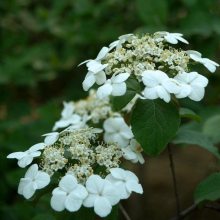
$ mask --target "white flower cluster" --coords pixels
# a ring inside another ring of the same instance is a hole
[[[190,50],[177,49],[171,45],[175,45],[179,42],[187,44],[189,42],[184,39],[182,34],[178,33],[171,33],[162,31],[164,32],[157,32],[152,35],[148,34],[141,36],[130,34],[121,36],[107,47],[102,48],[96,59],[92,60],[88,60],[84,62],[88,68],[88,72],[83,83],[83,87],[85,91],[89,90],[95,83],[101,86],[97,90],[97,96],[100,98],[104,98],[110,96],[121,96],[125,94],[127,89],[126,82],[129,76],[136,77],[143,89],[141,93],[143,99],[162,99],[166,102],[170,102],[172,95],[178,99],[187,97],[195,101],[200,101],[204,96],[205,88],[208,84],[208,80],[205,76],[201,75],[195,71],[190,71],[190,64],[194,61],[203,64],[210,72],[214,72],[219,65],[215,62],[207,58],[203,58],[200,52]]]
[[[28,150],[24,152],[17,152],[9,154],[7,158],[14,158],[18,160],[18,165],[23,168],[34,162],[28,169],[24,178],[21,178],[18,188],[18,193],[22,195],[27,199],[31,198],[37,190],[44,188],[51,182],[58,181],[58,186],[52,191],[51,206],[55,211],[62,211],[65,209],[71,212],[77,212],[82,206],[87,207],[94,207],[95,213],[101,217],[107,216],[111,211],[113,206],[117,204],[122,199],[126,199],[134,192],[142,194],[143,190],[136,175],[130,171],[125,170],[119,167],[123,158],[135,163],[145,163],[141,153],[142,149],[135,140],[130,127],[126,123],[121,115],[112,111],[108,102],[100,100],[92,104],[94,94],[88,98],[75,103],[71,102],[64,102],[64,108],[62,112],[62,118],[55,124],[55,128],[68,127],[59,132],[52,132],[44,135],[44,143],[35,144]],[[92,120],[93,111],[101,111],[102,108],[109,109],[96,120]],[[103,128],[92,128],[90,125],[101,121],[103,124]],[[86,117],[87,118],[82,124],[82,118]]]

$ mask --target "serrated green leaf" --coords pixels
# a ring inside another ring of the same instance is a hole
[[[200,120],[201,122],[201,120],[200,116],[195,113],[195,112],[190,109],[186,108],[180,108],[180,116],[183,118],[187,118],[192,119],[199,122]]]
[[[205,149],[214,155],[219,159],[220,159],[220,154],[218,150],[213,144],[209,137],[208,137],[204,134],[198,131],[196,131],[185,129],[180,129],[177,134],[175,138],[172,142],[175,144],[184,144],[197,145],[204,149]]]
[[[196,203],[199,203],[206,200],[213,201],[214,201],[220,198],[220,173],[214,173],[200,183],[197,187],[194,193],[194,199]]]
[[[132,130],[136,139],[141,145],[144,150],[148,155],[155,156],[160,154],[166,147],[168,143],[175,135],[179,127],[180,122],[180,118],[177,107],[172,103],[165,103],[164,101],[157,99],[159,100],[138,100],[136,105],[133,111],[131,120]]]

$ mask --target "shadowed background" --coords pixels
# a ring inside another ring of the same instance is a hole
[[[183,33],[191,45],[184,48],[201,51],[204,57],[208,57],[220,63],[220,0],[167,0],[70,0],[2,0],[0,4],[0,12],[1,16],[0,25],[1,34],[0,51],[0,147],[1,151],[0,168],[1,175],[0,188],[0,219],[5,220],[39,220],[44,218],[48,220],[63,219],[63,214],[56,214],[50,210],[47,198],[42,198],[39,203],[31,203],[18,196],[16,192],[19,180],[23,175],[25,171],[17,167],[15,161],[5,159],[6,155],[14,151],[21,151],[26,149],[42,140],[41,135],[50,131],[55,121],[59,118],[63,100],[76,100],[87,95],[82,90],[81,83],[86,73],[85,67],[76,67],[80,62],[90,58],[95,58],[102,46],[107,46],[119,36],[123,34],[134,32],[142,33],[166,30],[166,31]],[[175,204],[168,158],[166,151],[158,158],[146,158],[145,166],[127,165],[137,173],[144,187],[145,196],[133,196],[123,204],[133,220],[147,219],[152,220],[168,219],[175,215]],[[185,148],[173,148],[182,208],[189,206],[193,200],[192,193],[197,183],[210,173],[219,169],[216,159],[206,151],[194,146]],[[219,102],[220,98],[220,79],[219,70],[214,74],[208,74],[205,68],[201,68],[201,73],[207,73],[210,83],[206,91],[206,97],[202,103],[194,103],[191,108],[198,112],[203,111],[204,118],[220,114]],[[207,210],[195,212],[189,219],[220,219],[220,214]],[[71,219],[71,215],[64,213],[66,219]]]

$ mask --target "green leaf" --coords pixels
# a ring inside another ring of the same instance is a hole
[[[206,200],[213,201],[214,201],[220,198],[220,173],[214,173],[200,183],[197,187],[194,193],[194,199],[196,203],[199,203]]]
[[[135,77],[129,77],[127,81],[126,80],[127,90],[125,94],[126,95],[120,96],[112,96],[111,98],[111,102],[115,111],[119,111],[120,110],[124,107],[133,99],[135,95],[141,91],[140,84]]]
[[[148,155],[155,156],[160,154],[165,148],[168,143],[175,135],[179,127],[180,119],[177,107],[172,103],[166,103],[163,101],[158,99],[156,100],[143,100],[139,99],[133,111],[131,120],[132,130],[136,139],[141,145],[144,150]]]
[[[166,24],[167,19],[168,15],[168,5],[167,1],[161,0],[156,0],[158,1],[152,0],[138,0],[136,1],[137,7],[137,9],[140,17],[146,25],[162,25]]]
[[[183,118],[187,118],[200,122],[201,120],[200,116],[195,113],[195,112],[190,109],[186,108],[180,108],[180,116]]]
[[[203,126],[203,132],[212,139],[214,143],[219,143],[220,141],[220,131],[219,127],[220,123],[220,114],[216,115],[215,115],[211,117],[206,120]]]
[[[208,137],[204,134],[200,132],[186,129],[180,129],[177,134],[175,138],[172,142],[175,144],[184,144],[197,145],[204,149],[205,149],[214,155],[219,159],[220,159],[220,154],[218,150],[213,144],[209,137]]]

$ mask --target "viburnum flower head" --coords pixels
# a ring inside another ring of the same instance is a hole
[[[115,189],[116,187],[120,193],[120,199],[126,199],[130,196],[132,192],[135,192],[141,194],[143,193],[143,189],[136,175],[130,171],[125,170],[120,168],[114,168],[110,169],[110,174],[106,176],[107,181],[108,180],[115,185]]]
[[[104,140],[108,143],[117,143],[121,148],[126,147],[129,143],[130,139],[134,138],[133,137],[133,134],[130,127],[126,124],[123,118],[118,116],[119,117],[112,117],[105,120],[103,126],[105,131],[104,136]]]
[[[38,170],[38,165],[36,164],[32,164],[34,165],[30,166],[26,173],[24,178],[21,178],[18,188],[18,194],[22,195],[27,199],[31,198],[34,194],[36,190],[41,189],[45,187],[49,184],[50,180],[50,176],[46,173]]]
[[[32,163],[32,162],[35,157],[39,157],[41,155],[41,151],[40,150],[44,149],[46,147],[45,143],[39,143],[37,144],[36,144],[31,147],[26,151],[22,152],[15,152],[8,155],[7,158],[12,159],[17,159],[18,161],[18,166],[22,168],[26,167],[27,166]]]
[[[92,175],[87,179],[86,184],[86,188],[88,192],[88,197],[84,200],[83,205],[86,207],[94,207],[94,209],[95,213],[101,217],[106,217],[111,212],[112,208],[112,206],[118,203],[120,199],[120,197],[119,193],[117,189],[112,183],[105,179],[103,179],[98,175]]]
[[[189,50],[185,52],[189,55],[191,59],[204,65],[210,72],[214,73],[216,71],[216,67],[219,67],[219,64],[207,58],[202,58],[202,54],[197,51],[191,50]]]
[[[188,97],[193,100],[195,101],[199,101],[204,97],[205,89],[205,88],[208,84],[208,79],[205,77],[201,75],[196,72],[192,72],[188,73],[184,72],[183,73],[179,73],[178,75],[174,77],[180,85],[180,91],[176,95],[177,98],[183,98]]]
[[[106,97],[110,95],[115,96],[121,96],[125,94],[126,92],[126,85],[125,81],[127,80],[130,75],[129,73],[121,73],[117,75],[113,75],[111,79],[108,79],[105,83],[105,84],[98,88],[97,93],[97,97],[101,99]]]
[[[143,92],[144,97],[147,99],[155,99],[160,98],[164,100],[165,102],[169,102],[171,99],[171,95],[169,94],[175,94],[179,92],[180,90],[180,88],[177,82],[173,79],[168,77],[167,74],[159,70],[147,70],[142,73],[142,80],[145,86],[146,86]]]
[[[75,212],[75,211],[79,210],[82,205],[83,201],[87,196],[88,195],[87,191],[83,185],[77,183],[77,179],[72,175],[67,173],[60,181],[59,183],[59,187],[55,188],[52,193],[51,203],[51,207],[56,211],[62,211],[66,209],[71,212]]]

